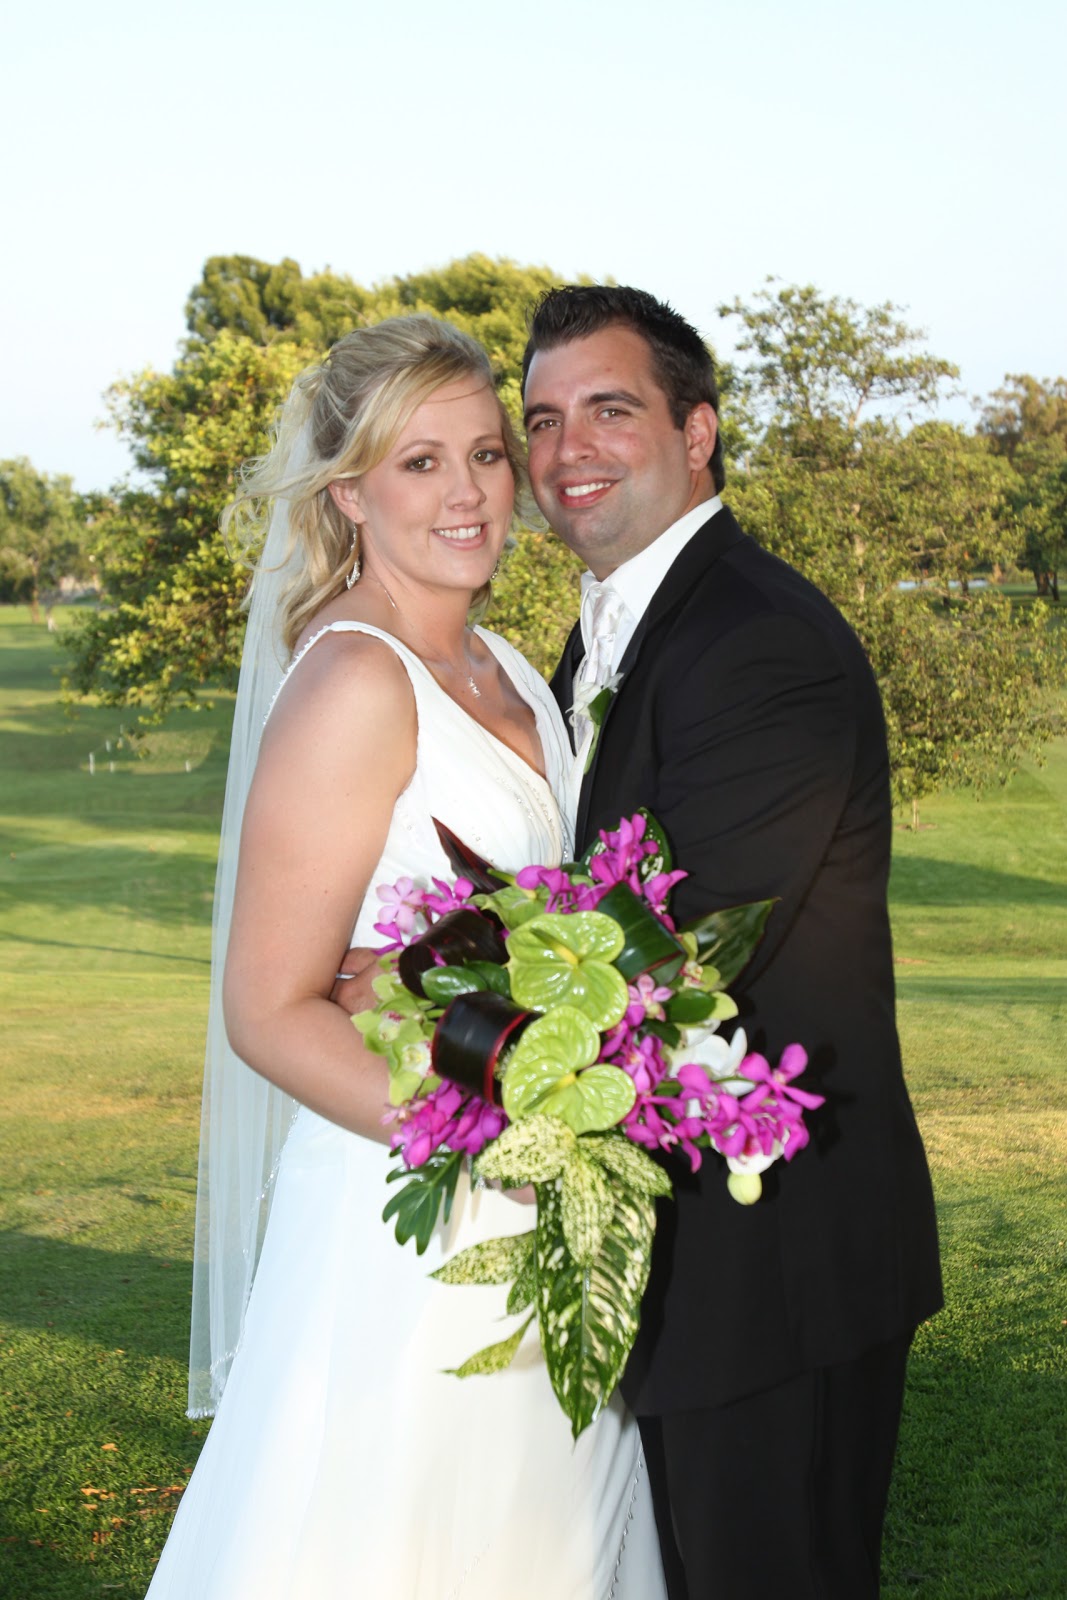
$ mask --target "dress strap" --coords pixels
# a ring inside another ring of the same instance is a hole
[[[290,663],[276,690],[264,719],[264,725],[269,718],[278,698],[293,672],[314,645],[329,632],[358,632],[373,636],[390,646],[402,660],[411,676],[413,668],[432,682],[436,682],[423,661],[411,650],[393,635],[371,624],[353,620],[342,619],[324,625],[308,639]]]

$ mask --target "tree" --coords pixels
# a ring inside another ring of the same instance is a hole
[[[58,588],[63,578],[86,579],[92,574],[87,548],[84,508],[68,476],[49,476],[37,471],[27,458],[0,461],[0,599],[29,602],[33,621],[41,621],[40,602],[44,591]]]
[[[171,373],[143,372],[114,385],[108,400],[114,425],[130,445],[142,482],[119,485],[95,530],[97,557],[113,607],[83,619],[70,636],[72,689],[97,693],[109,704],[137,707],[141,720],[153,720],[175,700],[193,703],[205,682],[232,681],[239,665],[244,623],[241,604],[249,579],[248,557],[225,547],[217,523],[241,461],[266,449],[270,422],[296,374],[352,326],[416,310],[451,318],[488,348],[503,399],[518,413],[527,310],[537,294],[559,280],[545,268],[528,268],[475,255],[434,272],[393,279],[370,290],[329,272],[303,278],[295,261],[270,265],[245,256],[211,258],[187,303],[187,338]],[[549,640],[565,632],[575,580],[573,560],[557,541],[527,532],[504,569],[494,610],[494,622],[533,657],[547,663]]]
[[[895,798],[916,808],[920,799],[944,783],[984,784],[1006,775],[1024,754],[1040,747],[1056,726],[1043,688],[1063,679],[1063,659],[1042,611],[1019,615],[999,596],[969,592],[973,575],[1008,560],[1018,536],[1011,502],[1017,475],[984,438],[933,420],[905,429],[897,418],[863,416],[864,409],[893,400],[906,413],[930,405],[955,367],[913,346],[918,337],[887,304],[868,311],[848,300],[822,298],[811,288],[762,290],[748,306],[737,300],[722,311],[740,316],[746,331],[739,345],[757,358],[741,375],[750,410],[763,429],[727,492],[747,529],[769,548],[805,572],[838,605],[857,631],[875,668],[886,711]],[[909,594],[901,587],[908,581],[924,586],[932,579],[937,605],[928,592]]]
[[[1059,602],[1059,574],[1067,559],[1067,442],[1053,436],[1020,442],[1013,456],[1014,478],[1010,501],[1022,540],[1019,561],[1034,574],[1038,595]]]
[[[983,406],[977,430],[990,439],[996,449],[1013,461],[1018,447],[1025,442],[1058,439],[1067,446],[1067,378],[1039,380],[1028,374],[1007,374],[1001,388],[992,392],[985,404],[976,398],[976,404]]]
[[[737,349],[754,354],[744,371],[744,387],[764,425],[800,440],[823,434],[820,425],[831,423],[849,430],[857,427],[864,409],[899,401],[926,408],[938,401],[945,380],[959,376],[956,365],[913,347],[924,335],[899,319],[898,308],[888,302],[868,309],[848,298],[821,296],[813,285],[770,287],[778,281],[770,277],[748,304],[738,298],[719,307],[720,317],[739,316],[745,330]]]
[[[1028,374],[1008,374],[1002,388],[993,392],[982,408],[978,428],[996,452],[1010,462],[1016,475],[1010,495],[1019,541],[1017,553],[1020,564],[1033,573],[1038,594],[1059,601],[1059,577],[1067,534],[1067,490],[1064,471],[1067,466],[1067,379],[1039,380]]]

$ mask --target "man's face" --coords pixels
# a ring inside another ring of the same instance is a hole
[[[532,486],[539,508],[557,533],[600,580],[655,540],[672,523],[715,491],[706,465],[714,445],[716,418],[710,405],[696,406],[681,430],[672,421],[666,397],[653,376],[650,351],[644,339],[630,328],[614,325],[585,338],[534,354],[526,381],[525,410]]]

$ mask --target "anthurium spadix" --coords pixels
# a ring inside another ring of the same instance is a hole
[[[606,1131],[621,1121],[633,1107],[637,1092],[632,1078],[619,1068],[597,1061],[601,1042],[598,1030],[579,1010],[561,1004],[526,1028],[508,1061],[503,1083],[503,1106],[512,1122],[537,1115],[558,1117],[576,1134]]]

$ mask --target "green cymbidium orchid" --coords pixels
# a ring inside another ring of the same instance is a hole
[[[615,1125],[631,1110],[637,1093],[632,1078],[620,1069],[597,1061],[601,1041],[597,1029],[580,1011],[562,1004],[527,1026],[509,1059],[503,1081],[503,1107],[513,1121],[538,1115],[557,1117],[577,1134],[603,1131]]]
[[[563,1004],[577,1009],[597,1030],[606,1031],[621,1021],[629,1002],[625,978],[611,963],[624,947],[624,935],[615,920],[595,911],[572,914],[544,913],[516,927],[508,942],[511,995],[520,1006],[546,1011]]]

